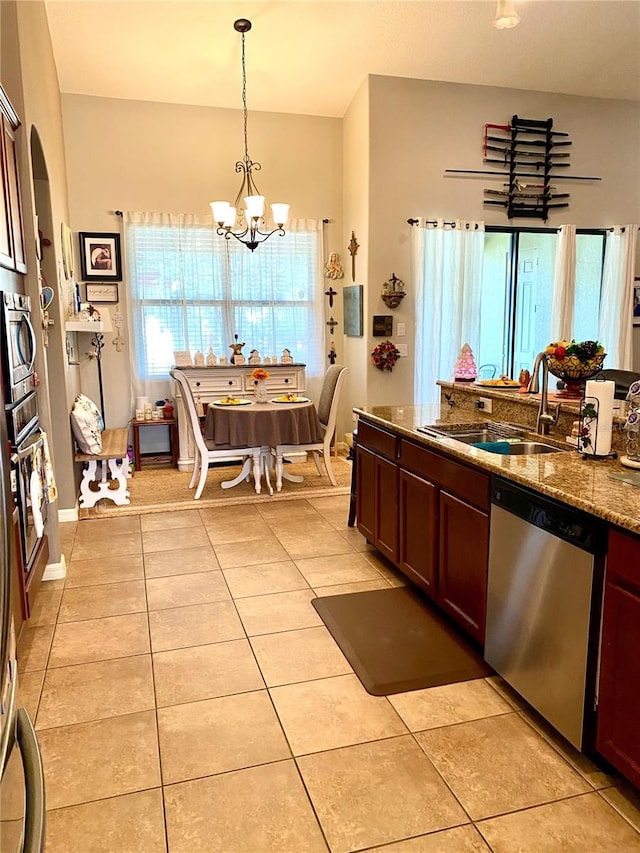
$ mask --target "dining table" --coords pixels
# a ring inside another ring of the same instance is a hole
[[[215,446],[246,448],[260,446],[262,450],[262,461],[261,472],[265,477],[269,493],[273,494],[270,477],[273,461],[271,450],[280,445],[306,445],[323,441],[323,432],[314,403],[305,398],[298,402],[273,400],[263,403],[245,398],[238,402],[227,403],[224,399],[208,403],[203,430],[203,438]],[[283,471],[283,478],[292,482],[303,482],[303,477]]]

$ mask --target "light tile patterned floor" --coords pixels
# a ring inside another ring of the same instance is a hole
[[[61,526],[68,571],[67,580],[44,585],[20,648],[21,698],[36,721],[44,759],[48,798],[47,853],[239,853],[380,850],[389,853],[629,853],[640,850],[640,813],[635,793],[571,748],[495,678],[379,698],[367,695],[310,603],[314,596],[395,586],[403,582],[357,532],[346,527],[348,495],[87,521]]]

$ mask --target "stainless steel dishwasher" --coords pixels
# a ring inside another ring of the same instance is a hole
[[[493,478],[491,509],[485,659],[516,691],[578,749],[589,748],[592,740],[596,690],[595,676],[601,606],[606,527],[604,523],[583,512],[553,501],[505,480]]]

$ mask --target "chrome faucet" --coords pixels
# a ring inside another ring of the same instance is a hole
[[[540,352],[536,356],[530,380],[527,389],[527,393],[537,393],[540,391],[540,403],[537,416],[536,427],[536,433],[543,435],[548,435],[551,427],[557,423],[560,412],[560,405],[558,404],[554,415],[549,412],[548,393],[548,366],[545,352]],[[540,389],[539,372],[542,365],[542,388]]]

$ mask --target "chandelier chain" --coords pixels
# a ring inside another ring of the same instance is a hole
[[[247,106],[246,83],[245,41],[245,33],[242,31],[242,90],[243,112],[244,136],[245,161],[248,165],[250,161],[248,150],[248,113]]]

